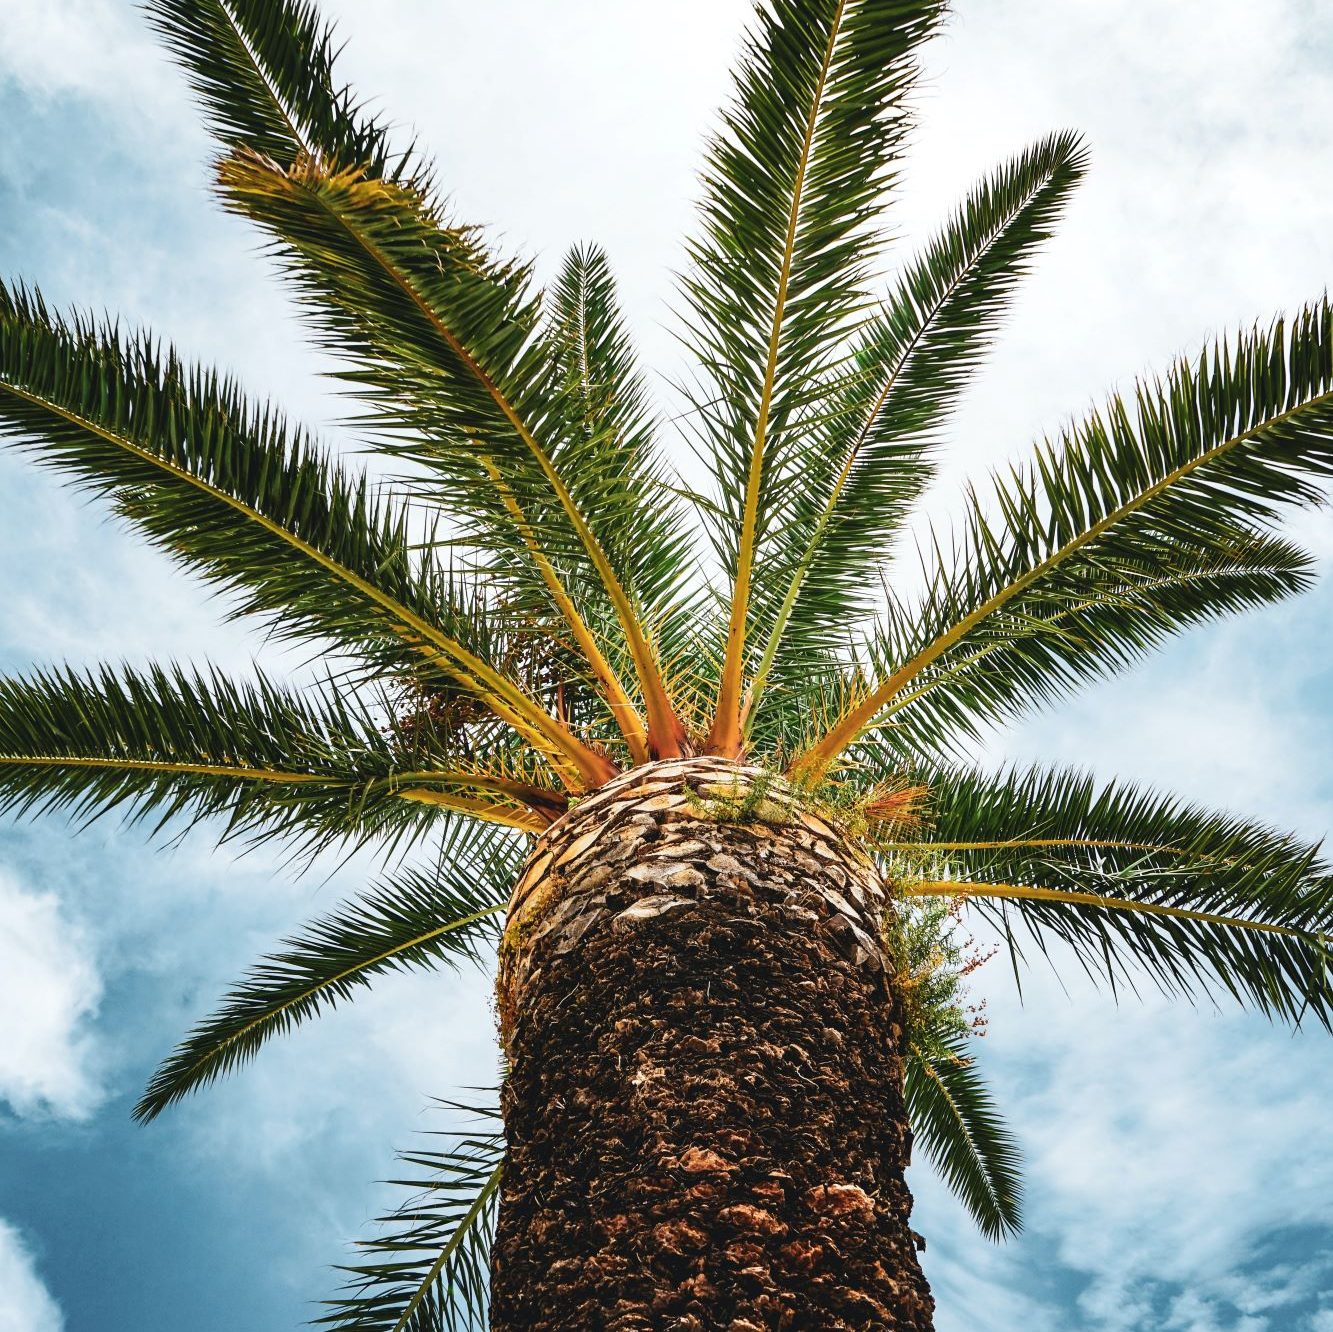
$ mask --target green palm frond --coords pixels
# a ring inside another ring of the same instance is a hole
[[[1204,550],[1193,549],[1186,542],[1158,543],[1142,540],[1135,555],[1085,568],[1082,579],[1069,578],[1041,613],[998,617],[987,632],[893,700],[848,751],[850,767],[841,780],[857,785],[860,768],[887,774],[904,764],[950,755],[1009,715],[1056,699],[1094,674],[1107,674],[1136,661],[1167,638],[1194,624],[1306,592],[1313,582],[1314,560],[1287,540],[1237,530],[1229,547],[1218,538]],[[815,748],[841,720],[861,706],[877,682],[889,675],[919,631],[920,605],[905,604],[886,590],[883,618],[859,659],[811,650],[801,669],[774,683],[766,706],[756,719],[750,742],[758,753],[795,756]]]
[[[0,809],[65,811],[85,820],[119,808],[135,819],[153,815],[159,827],[173,819],[223,818],[226,834],[287,833],[316,844],[419,830],[431,821],[434,810],[398,795],[405,776],[415,786],[414,760],[357,703],[330,691],[289,692],[260,677],[251,684],[160,666],[141,672],[104,668],[91,676],[64,670],[0,680]]]
[[[573,605],[580,619],[570,625],[596,674],[618,695],[624,692],[599,647],[580,625],[598,617],[576,600],[585,588],[597,588],[635,670],[655,750],[673,754],[682,739],[631,594],[607,555],[596,529],[602,517],[582,511],[554,454],[564,429],[551,359],[536,330],[540,305],[527,267],[495,259],[475,233],[441,221],[431,200],[411,186],[368,178],[356,171],[331,172],[309,159],[286,171],[254,155],[240,154],[222,163],[221,182],[230,205],[262,225],[278,239],[282,256],[330,349],[357,362],[351,376],[375,404],[374,424],[446,482],[440,500],[466,525],[462,538],[501,556],[501,568],[517,568],[532,557],[534,533],[551,572],[573,568],[582,575],[557,606],[567,619]],[[547,515],[538,532],[536,515]]]
[[[249,1061],[268,1040],[354,997],[387,971],[429,968],[479,956],[479,950],[494,940],[524,854],[522,839],[502,830],[459,819],[446,834],[435,869],[404,873],[306,927],[302,933],[285,941],[281,951],[261,959],[227,997],[219,1011],[197,1026],[155,1074],[135,1111],[136,1119],[151,1120],[168,1106]]]
[[[505,1150],[498,1110],[455,1106],[494,1123],[491,1132],[452,1135],[455,1140],[444,1150],[410,1152],[399,1159],[424,1173],[393,1182],[413,1191],[410,1199],[380,1222],[392,1228],[387,1234],[358,1244],[368,1261],[342,1269],[349,1279],[342,1297],[329,1302],[332,1311],[316,1322],[337,1332],[485,1332],[489,1307],[489,1269]]]
[[[654,442],[655,420],[622,313],[606,254],[596,246],[578,246],[569,252],[548,294],[547,334],[561,396],[556,408],[565,419],[554,456],[581,512],[594,516],[598,540],[633,592],[645,625],[665,654],[680,650],[694,632],[699,595],[685,580],[696,572],[691,537],[675,482],[657,455]]]
[[[1146,853],[1163,857],[1162,866],[1217,861],[1218,865],[1285,864],[1297,867],[1311,862],[1312,848],[1293,836],[1224,812],[1212,811],[1128,782],[1100,783],[1087,772],[1069,768],[1015,767],[989,772],[975,767],[929,767],[909,769],[903,779],[928,787],[927,811],[919,840],[890,842],[883,849],[888,856],[948,856],[971,873],[999,871],[1006,875],[1035,858],[1096,857],[1103,866],[1137,867]]]
[[[182,562],[241,596],[241,610],[265,616],[280,635],[328,640],[390,668],[466,689],[507,721],[598,774],[605,768],[494,663],[500,618],[471,591],[413,554],[408,511],[382,501],[364,477],[354,479],[270,408],[249,404],[233,383],[205,371],[191,369],[144,337],[124,337],[114,328],[53,316],[38,296],[0,286],[0,434],[83,488],[110,499],[117,513]]]
[[[845,334],[863,306],[878,239],[875,227],[883,196],[896,175],[895,155],[909,121],[903,101],[912,79],[911,53],[940,17],[941,5],[923,0],[776,0],[760,7],[740,58],[734,97],[708,150],[701,207],[704,234],[690,246],[686,283],[690,343],[699,357],[704,379],[697,396],[697,425],[717,492],[713,540],[731,587],[729,640],[711,748],[727,753],[738,751],[742,684],[752,620],[751,591],[755,569],[782,538],[783,517],[811,447],[811,423],[826,413],[824,375],[842,357]]]
[[[930,773],[930,824],[920,840],[886,846],[889,868],[905,895],[964,899],[1001,930],[1017,959],[1023,956],[1019,934],[1025,930],[1042,952],[1061,942],[1092,977],[1116,987],[1146,975],[1165,992],[1204,998],[1221,992],[1284,1020],[1299,1021],[1307,1012],[1328,1026],[1333,1020],[1333,982],[1329,938],[1333,931],[1333,879],[1317,848],[1269,828],[1122,785],[1099,787],[1082,773],[1033,770],[989,775],[965,771]]]
[[[148,19],[186,71],[212,131],[226,146],[245,146],[283,165],[291,165],[302,152],[347,166],[359,166],[376,175],[402,168],[402,159],[392,154],[384,126],[360,107],[346,86],[338,82],[334,68],[338,45],[333,26],[322,21],[316,7],[305,0],[144,0]]]
[[[968,636],[966,647],[951,651],[890,702],[877,721],[883,743],[934,755],[1010,716],[1060,698],[1090,678],[1107,675],[1138,660],[1168,638],[1198,623],[1269,604],[1307,591],[1314,581],[1313,557],[1285,539],[1237,530],[1228,545],[1220,521],[1209,542],[1198,548],[1183,538],[1171,541],[1144,536],[1120,555],[1071,568],[1019,608],[998,614]],[[871,646],[867,675],[880,680],[911,653],[920,637],[921,606],[905,607],[892,599]],[[953,615],[955,587],[938,583],[925,614]]]
[[[316,329],[336,358],[352,362],[346,376],[374,408],[368,420],[381,441],[424,460],[444,485],[432,495],[460,523],[459,539],[486,553],[494,576],[514,585],[519,595],[544,601],[570,626],[632,748],[639,738],[628,699],[591,622],[601,618],[582,598],[588,587],[610,602],[617,638],[626,643],[644,695],[650,732],[677,734],[648,643],[635,618],[634,593],[599,546],[601,520],[620,521],[618,511],[582,511],[573,502],[570,477],[551,463],[561,436],[546,415],[560,395],[536,329],[539,307],[526,266],[494,259],[475,230],[448,223],[430,181],[430,168],[412,153],[394,154],[383,126],[365,113],[335,76],[333,32],[307,4],[281,0],[273,5],[206,0],[198,6],[152,0],[153,18],[186,68],[220,139],[233,154],[220,179],[230,205],[265,225],[282,245],[289,270],[311,305]],[[279,203],[278,180],[305,182]],[[589,483],[615,487],[615,468]],[[670,753],[679,739],[658,743]]]
[[[52,315],[38,295],[0,288],[0,427],[21,449],[82,487],[109,498],[119,514],[204,575],[243,592],[243,610],[282,619],[279,632],[310,634],[358,650],[368,643],[397,639],[434,615],[435,587],[410,552],[407,514],[381,502],[363,478],[352,478],[269,407],[249,404],[233,383],[205,371],[193,370],[149,339]]]
[[[966,1207],[985,1236],[996,1241],[1021,1230],[1021,1156],[1016,1142],[998,1112],[992,1095],[977,1073],[966,1034],[948,1032],[910,1048],[904,1063],[904,1091],[914,1142],[920,1145],[942,1178]]]
[[[1176,551],[1191,551],[1195,560],[1224,559],[1243,542],[1264,538],[1283,508],[1323,503],[1325,481],[1333,471],[1333,311],[1326,299],[1285,320],[1215,345],[1194,362],[1180,361],[1165,380],[1141,382],[1131,404],[1118,397],[1055,444],[1045,443],[1031,463],[995,480],[990,498],[973,495],[958,550],[930,577],[924,603],[899,617],[907,632],[891,632],[884,651],[886,672],[798,765],[807,775],[825,770],[847,745],[906,694],[916,695],[953,676],[962,661],[999,640],[1019,636],[1024,644],[1008,669],[996,652],[968,684],[989,697],[982,707],[1040,693],[1050,677],[1096,673],[1123,651],[1113,642],[1061,631],[1041,636],[1039,648],[1027,631],[1037,620],[1066,616],[1109,571],[1114,582],[1123,568],[1143,567],[1147,555],[1166,563]],[[1190,624],[1215,611],[1213,591],[1206,579],[1178,589],[1167,608],[1152,598],[1148,616],[1119,615],[1117,624],[1131,639],[1156,640],[1164,624]],[[1024,667],[1043,656],[1050,665],[1036,671]],[[1306,580],[1283,579],[1295,591]]]
[[[803,673],[812,654],[845,642],[849,619],[869,608],[892,540],[934,474],[931,456],[944,423],[984,356],[1013,293],[1083,175],[1087,156],[1079,136],[1066,133],[1044,139],[977,186],[931,244],[906,267],[891,295],[857,339],[852,366],[836,394],[836,405],[820,428],[824,443],[812,455],[786,521],[786,545],[756,580],[756,603],[766,603],[767,642],[749,693],[756,709],[770,671]]]
[[[969,978],[988,958],[962,930],[956,905],[946,900],[898,898],[886,923],[904,1052],[904,1092],[911,1133],[986,1236],[996,1240],[1019,1230],[1021,1185],[1019,1154],[1014,1140],[998,1116],[992,1098],[976,1074],[969,1047],[984,1029],[983,1004],[968,1003]]]

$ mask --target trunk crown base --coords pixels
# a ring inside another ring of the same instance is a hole
[[[794,868],[807,870],[795,895],[823,897],[821,912],[847,940],[858,961],[885,968],[888,893],[873,862],[799,789],[774,772],[712,756],[657,761],[625,772],[574,805],[539,836],[515,885],[500,947],[497,1000],[502,1044],[511,1056],[513,1026],[537,957],[558,957],[572,951],[599,925],[626,928],[672,912],[687,911],[714,878],[724,886],[753,880],[753,870],[738,858],[724,827],[746,827],[751,837],[778,843]]]

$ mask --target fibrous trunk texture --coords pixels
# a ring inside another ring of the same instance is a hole
[[[499,1006],[510,1071],[503,1097],[508,1148],[493,1265],[492,1328],[646,1332],[781,1329],[930,1329],[933,1304],[916,1258],[903,1173],[911,1150],[902,1096],[899,1019],[881,938],[887,899],[876,871],[829,823],[803,810],[787,789],[758,771],[709,758],[650,764],[616,779],[553,825],[538,842],[514,896],[501,955]]]

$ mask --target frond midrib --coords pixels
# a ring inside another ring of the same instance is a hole
[[[913,354],[932,328],[932,321],[956,294],[973,271],[998,245],[1004,233],[1004,226],[996,226],[976,253],[959,270],[922,318],[900,355],[882,390],[875,398],[860,425],[814,531],[788,586],[763,655],[749,690],[746,710],[750,718],[756,712],[783,635],[809,569],[817,555],[823,535],[836,510],[844,488],[877,417],[897,385]],[[1017,216],[1032,204],[1049,182],[1049,177],[1032,185],[1010,216]]]
[[[311,193],[316,203],[369,256],[411,302],[453,354],[484,389],[538,465],[579,538],[604,587],[624,631],[649,715],[649,735],[669,750],[665,736],[675,732],[674,717],[653,653],[619,577],[547,453],[522,419],[508,397],[410,281],[388,257],[344,212],[333,208],[318,190]],[[673,756],[665,751],[660,757]]]
[[[934,1067],[934,1061],[917,1055],[917,1068],[926,1076],[930,1078],[946,1102],[955,1125],[962,1134],[973,1156],[981,1166],[977,1173],[993,1211],[998,1216],[1003,1216],[1007,1208],[1007,1200],[1001,1196],[998,1184],[992,1179],[990,1170],[983,1165],[985,1158],[980,1146],[961,1111],[954,1096]]]
[[[1280,935],[1328,946],[1331,937],[1325,932],[1151,902],[1069,890],[1055,889],[1023,884],[975,883],[963,880],[939,880],[903,885],[900,889],[906,896],[986,898],[1036,901],[1075,906],[1084,906],[1188,920],[1204,924],[1247,931]]]
[[[971,630],[1041,578],[1126,517],[1140,509],[1193,472],[1262,432],[1276,428],[1298,413],[1315,409],[1333,400],[1333,389],[1298,403],[1221,442],[1179,466],[1098,521],[998,591],[887,678],[792,765],[792,770],[808,778],[820,775],[903,687],[963,638]]]
[[[749,609],[750,588],[757,535],[758,508],[762,484],[768,420],[776,384],[777,363],[810,157],[847,1],[838,0],[810,107],[796,173],[776,293],[747,480],[724,663],[714,722],[709,738],[709,749],[723,753],[739,748],[742,740],[741,694]]]
[[[174,1082],[193,1081],[201,1073],[217,1062],[227,1051],[255,1030],[279,1021],[285,1013],[350,979],[388,961],[405,952],[506,910],[507,904],[501,903],[426,931],[368,958],[362,959],[332,976],[324,978],[250,1021],[212,1046],[209,1051],[194,1061]],[[152,1102],[162,1108],[167,1102],[156,1096]]]
[[[541,734],[548,745],[574,758],[576,740],[515,686],[469,650],[350,569],[236,497],[121,435],[41,394],[32,393],[0,375],[0,387],[25,402],[49,412],[201,492],[252,522],[367,598],[389,616],[397,635],[473,690],[486,702],[490,691],[504,700],[511,715],[503,719]]]

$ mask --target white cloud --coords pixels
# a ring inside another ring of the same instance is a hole
[[[992,976],[992,1024],[978,1058],[1024,1148],[1028,1232],[1001,1249],[984,1246],[934,1179],[916,1180],[921,1209],[916,1223],[931,1239],[926,1266],[942,1298],[941,1332],[972,1326],[981,1309],[993,1311],[987,1327],[1037,1329],[1068,1325],[1055,1315],[1076,1298],[1082,1326],[1102,1332],[1134,1332],[1158,1325],[1186,1332],[1247,1332],[1293,1327],[1298,1312],[1333,1289],[1333,1263],[1313,1253],[1303,1261],[1277,1262],[1265,1244],[1302,1227],[1327,1228],[1333,1161],[1308,1147],[1324,1136],[1333,1078],[1324,1056],[1328,1036],[1318,1030],[1291,1037],[1252,1016],[1188,1009],[1152,994],[1117,1005],[1079,979],[1075,965],[1061,970],[1068,994],[1044,971],[1027,981],[1021,1008],[999,976]]]
[[[29,891],[6,873],[0,872],[0,1011],[6,1019],[0,1030],[0,1096],[20,1117],[46,1114],[75,1119],[88,1117],[102,1097],[94,1071],[94,1051],[87,1025],[100,1000],[101,984],[84,930],[67,915],[54,893]]]
[[[64,1321],[59,1309],[37,1272],[33,1258],[20,1233],[8,1223],[0,1219],[0,1332],[62,1332]]]
[[[157,48],[138,8],[111,0],[5,0],[5,41],[0,50],[0,83],[10,80],[32,96],[46,98],[72,94],[108,101],[113,99],[127,103],[137,115],[170,109],[185,111],[184,101],[176,91],[178,82]]]

